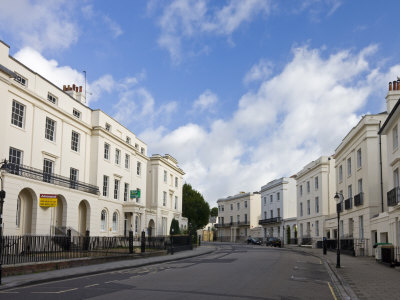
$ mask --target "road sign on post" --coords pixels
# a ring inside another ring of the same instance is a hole
[[[141,191],[138,189],[136,190],[130,190],[130,197],[131,199],[135,198],[139,199],[137,198],[140,198],[141,194]]]

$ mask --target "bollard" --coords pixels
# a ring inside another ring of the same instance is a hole
[[[141,234],[141,253],[144,253],[145,251],[145,245],[146,239],[144,229]]]
[[[198,238],[198,244],[200,247],[201,243],[201,235],[199,235]]]
[[[67,239],[66,250],[69,251],[71,247],[71,240],[72,242],[71,233],[71,229],[68,229],[67,232]]]
[[[133,232],[131,229],[129,232],[129,253],[132,254],[133,254],[134,250],[133,252]]]
[[[171,235],[171,255],[175,254],[174,253],[173,239],[173,235]]]
[[[324,236],[323,241],[323,255],[326,255],[327,253],[327,246],[326,243],[327,245],[326,239]]]

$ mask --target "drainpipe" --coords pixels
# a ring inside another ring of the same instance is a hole
[[[379,134],[379,150],[380,168],[380,180],[381,198],[381,206],[382,214],[384,211],[384,204],[383,187],[383,182],[382,165],[382,151],[381,138],[381,134]],[[381,128],[381,121],[379,121],[379,131]]]

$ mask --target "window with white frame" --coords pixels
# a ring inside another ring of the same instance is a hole
[[[341,164],[339,167],[338,176],[339,182],[342,182],[343,178],[343,168]]]
[[[310,215],[310,200],[307,200],[307,214]]]
[[[264,211],[264,219],[267,219],[267,213],[268,212]]]
[[[280,208],[277,208],[277,217],[280,218]]]
[[[237,215],[237,223],[240,223],[240,215]]]
[[[398,128],[397,124],[396,124],[393,129],[392,133],[393,145],[393,150],[397,149],[398,147]]]
[[[56,122],[53,120],[47,117],[46,116],[45,131],[45,138],[51,141],[55,141],[56,127]]]
[[[319,235],[319,222],[317,219],[315,222],[315,233],[318,238]]]
[[[396,168],[393,173],[393,177],[394,185],[395,189],[397,187],[399,187],[399,170],[400,169]]]
[[[17,82],[24,86],[27,86],[27,79],[22,76],[19,74],[15,72],[14,72],[16,75],[17,76],[13,79]]]
[[[141,162],[137,162],[137,175],[141,175]]]
[[[224,211],[224,205],[222,205],[221,208],[222,211]]]
[[[125,154],[125,168],[128,169],[129,169],[130,165],[130,156],[129,154]]]
[[[364,239],[364,223],[363,216],[359,216],[359,237],[360,239]]]
[[[16,165],[22,165],[23,163],[23,151],[20,150],[12,147],[10,147],[9,150],[9,162]]]
[[[314,179],[314,186],[315,190],[318,190],[319,188],[319,180],[317,175]]]
[[[348,158],[347,161],[347,175],[350,176],[352,172],[351,165],[351,158]]]
[[[127,144],[131,144],[131,138],[127,136],[126,138],[126,142]]]
[[[270,201],[272,204],[273,200],[273,195],[271,193],[270,197]]]
[[[114,179],[114,199],[117,200],[119,199],[119,190],[120,180],[116,179]]]
[[[119,165],[120,164],[120,160],[121,152],[119,149],[115,149],[115,164]]]
[[[178,209],[178,198],[179,197],[175,196],[175,203],[174,208],[177,209]]]
[[[109,160],[110,158],[110,145],[108,143],[104,143],[104,159]]]
[[[25,119],[25,106],[15,100],[13,100],[12,106],[12,110],[11,123],[16,126],[22,128],[24,127]]]
[[[167,194],[164,190],[163,195],[163,206],[166,206],[167,196]]]
[[[78,119],[82,118],[81,117],[81,112],[78,110],[74,108],[73,109],[73,116],[77,118]]]
[[[139,149],[139,146],[136,142],[135,144],[135,148],[138,149]]]
[[[106,210],[102,210],[101,213],[101,225],[100,229],[102,232],[106,231],[107,224],[106,223],[107,214]]]
[[[248,200],[244,201],[244,207],[247,208],[247,201]]]
[[[280,192],[277,192],[277,201],[280,201]]]
[[[71,138],[71,150],[76,151],[74,152],[79,152],[80,138],[80,134],[74,131],[72,131]]]
[[[109,177],[105,175],[103,175],[103,196],[106,197],[108,196],[108,191],[109,181]]]
[[[142,146],[141,149],[141,154],[145,154],[145,150]]]
[[[300,216],[303,216],[303,203],[300,203]]]
[[[319,213],[319,197],[315,197],[315,213]]]
[[[237,210],[240,210],[240,203],[237,203]]]
[[[357,168],[361,168],[362,166],[362,155],[361,148],[357,150]]]
[[[71,167],[70,170],[70,188],[76,189],[77,188],[77,184],[79,173],[80,172],[76,169]]]
[[[270,218],[273,218],[273,210],[270,210]]]
[[[264,205],[266,205],[267,198],[265,196],[264,199]]]
[[[141,191],[138,187],[137,189],[139,195],[140,194],[141,196]],[[140,198],[136,198],[136,202],[139,203],[140,202]]]
[[[105,130],[110,132],[111,130],[111,125],[108,123],[106,123],[105,126]]]
[[[348,198],[352,198],[352,185],[348,185]]]
[[[125,202],[128,201],[129,191],[129,185],[128,183],[124,183],[124,200]]]
[[[299,191],[301,197],[303,194],[303,189],[302,185],[299,186]]]
[[[167,172],[168,171],[164,170],[164,182],[167,183]]]
[[[58,104],[57,103],[58,98],[52,94],[50,93],[48,93],[47,98],[48,101],[54,104]]]
[[[52,176],[54,168],[54,163],[53,161],[48,159],[44,159],[43,168],[43,181],[47,182],[51,182],[53,181]]]
[[[118,216],[117,212],[115,212],[113,213],[112,224],[112,230],[113,232],[117,232],[118,228]]]
[[[233,216],[230,216],[230,222],[232,225],[233,221]]]
[[[307,187],[307,193],[310,193],[310,183],[308,180],[306,185]]]
[[[230,204],[230,209],[232,212],[233,208],[233,204]]]
[[[175,187],[178,187],[178,179],[179,178],[175,177]]]
[[[358,192],[359,194],[363,192],[363,186],[362,179],[359,179],[358,182]]]
[[[248,220],[247,219],[247,214],[244,214],[244,222],[246,225]]]

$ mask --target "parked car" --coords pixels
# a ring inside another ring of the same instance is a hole
[[[262,245],[262,240],[260,239],[250,237],[247,239],[247,243],[249,244],[258,245]]]
[[[277,238],[273,237],[269,237],[266,242],[266,246],[281,247],[281,240]]]

